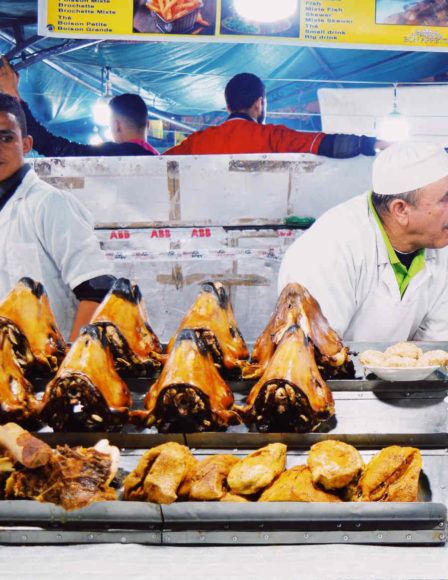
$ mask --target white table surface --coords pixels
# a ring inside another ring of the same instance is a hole
[[[128,580],[149,579],[153,580],[168,579],[185,580],[189,579],[214,580],[239,578],[259,580],[266,579],[292,580],[296,578],[322,580],[331,579],[356,580],[385,579],[438,579],[448,579],[448,547],[406,547],[333,545],[238,547],[161,547],[112,544],[102,545],[0,547],[0,576],[2,580],[11,578],[41,580],[65,580],[86,577],[90,580],[120,578]]]

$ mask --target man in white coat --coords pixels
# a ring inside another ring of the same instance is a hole
[[[408,142],[394,144],[380,153],[373,163],[373,191],[365,193],[329,210],[288,249],[281,265],[279,277],[279,292],[291,281],[304,285],[317,300],[330,323],[345,340],[359,341],[448,340],[448,227],[448,156],[443,148],[431,143]]]
[[[93,227],[91,214],[71,194],[56,189],[38,178],[31,166],[25,163],[24,156],[32,149],[32,138],[27,135],[25,116],[19,102],[9,95],[0,94],[0,300],[4,298],[21,277],[29,277],[42,283],[46,290],[58,324],[65,338],[75,338],[80,327],[88,322],[98,303],[107,292],[114,279],[109,273],[111,269],[101,251]]]

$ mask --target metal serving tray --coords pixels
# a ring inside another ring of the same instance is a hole
[[[187,502],[163,506],[147,503],[118,501],[97,503],[81,510],[68,512],[56,506],[27,501],[0,501],[0,544],[19,544],[112,543],[241,545],[246,544],[357,543],[384,544],[445,544],[448,495],[448,454],[446,437],[439,435],[426,436],[416,435],[408,441],[393,435],[346,437],[343,440],[356,445],[366,462],[382,447],[392,444],[411,444],[421,448],[423,460],[423,472],[420,480],[419,503],[353,503],[333,504],[279,503],[239,504],[212,502]],[[289,445],[287,467],[305,463],[310,444],[329,437],[326,435],[292,435],[295,445]],[[123,449],[120,466],[126,473],[135,468],[144,450],[158,443],[152,436],[143,434],[134,436],[139,448]],[[218,434],[184,436],[184,443],[196,444],[195,455],[200,459],[224,451],[221,444],[212,449],[210,437]],[[56,436],[59,443],[91,445],[105,434],[38,434],[44,439],[53,443]],[[243,438],[245,446],[233,449],[234,454],[244,456],[254,447],[260,447],[266,443],[266,435],[252,434]],[[128,441],[128,434],[116,433],[110,439],[120,447]]]

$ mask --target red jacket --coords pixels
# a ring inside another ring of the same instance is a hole
[[[293,130],[283,125],[262,125],[245,119],[235,118],[226,121],[219,126],[209,127],[201,131],[197,131],[188,137],[180,144],[165,151],[164,155],[229,154],[260,153],[276,153],[299,152],[317,154],[321,142],[325,135],[324,133],[304,132]]]

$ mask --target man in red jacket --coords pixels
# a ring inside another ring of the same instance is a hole
[[[264,84],[255,74],[242,73],[233,77],[228,83],[225,89],[225,97],[228,110],[230,114],[227,120],[219,126],[213,126],[192,134],[178,145],[166,151],[165,155],[235,154],[254,153],[276,153],[299,152],[316,154],[336,158],[354,157],[360,154],[375,155],[376,138],[342,134],[330,135],[320,132],[303,132],[294,130],[282,125],[264,124],[266,115],[266,93]]]

